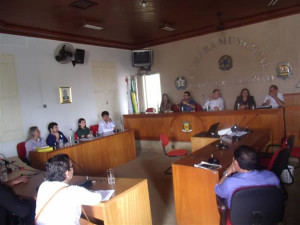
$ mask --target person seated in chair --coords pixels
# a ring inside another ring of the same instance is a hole
[[[269,93],[265,98],[263,102],[263,106],[272,106],[270,107],[274,108],[284,107],[284,98],[283,94],[278,92],[278,87],[275,85],[271,85],[269,88]]]
[[[202,108],[208,111],[219,111],[224,110],[224,102],[221,96],[221,93],[219,89],[214,89],[213,92],[213,94],[207,99]]]
[[[226,199],[227,205],[230,209],[231,197],[236,189],[243,187],[251,186],[272,185],[280,187],[280,182],[277,176],[273,172],[265,170],[261,171],[256,170],[257,162],[257,155],[254,149],[246,145],[242,145],[237,148],[234,153],[233,161],[229,167],[225,171],[222,177],[215,187],[215,193],[220,197]]]
[[[53,147],[55,146],[59,146],[60,139],[61,140],[65,143],[69,141],[67,139],[61,131],[59,131],[58,124],[54,122],[51,122],[48,126],[49,134],[46,140],[46,142],[49,146]]]
[[[21,219],[25,225],[32,225],[34,224],[35,206],[34,201],[24,200],[21,199],[13,192],[11,188],[21,183],[27,182],[29,177],[25,176],[21,176],[9,181],[8,181],[4,183],[0,182],[0,224],[12,224],[12,220],[15,219]]]
[[[90,191],[86,188],[74,185],[68,185],[73,176],[73,166],[68,154],[58,154],[49,159],[46,164],[46,168],[48,176],[48,180],[43,182],[40,186],[37,194],[36,209],[36,225],[72,224],[79,224],[79,220],[81,215],[81,205],[96,205],[101,202],[102,198],[100,193]]]
[[[183,100],[178,104],[178,106],[181,110],[183,112],[190,112],[195,111],[196,106],[196,102],[191,98],[191,95],[189,91],[185,91],[183,96]]]
[[[27,139],[25,144],[26,152],[26,157],[28,161],[29,159],[29,152],[35,150],[40,147],[44,147],[47,145],[45,141],[40,135],[40,131],[37,126],[33,126],[29,128],[28,133]]]
[[[90,130],[87,126],[86,128],[86,122],[84,118],[80,118],[78,121],[78,128],[76,132],[75,132],[80,140],[80,138],[89,138],[94,137],[92,136],[94,135],[90,134]]]
[[[99,123],[98,129],[98,133],[101,134],[108,132],[113,132],[116,127],[115,123],[113,121],[109,116],[109,112],[107,111],[103,111],[101,115],[103,120],[102,119]]]

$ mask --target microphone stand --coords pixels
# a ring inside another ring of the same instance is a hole
[[[78,185],[84,187],[88,189],[89,188],[93,185],[93,181],[88,179],[90,178],[89,177],[90,176],[86,175],[86,181],[81,184]],[[87,173],[83,168],[79,166],[79,164],[74,161],[74,160],[70,158],[70,159],[73,163],[74,164],[85,174],[87,174]]]

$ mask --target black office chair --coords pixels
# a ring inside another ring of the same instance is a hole
[[[276,224],[282,220],[284,207],[283,200],[283,193],[281,189],[275,186],[253,186],[239,189],[234,192],[232,196],[230,209],[227,208],[224,200],[217,196],[218,207],[221,217],[221,224],[225,225],[265,225]]]

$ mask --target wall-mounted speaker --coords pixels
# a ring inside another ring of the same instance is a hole
[[[84,62],[85,54],[85,50],[80,49],[76,49],[75,52],[75,60],[76,64],[83,64]]]

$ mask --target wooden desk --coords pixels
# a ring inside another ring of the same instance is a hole
[[[113,186],[109,185],[106,178],[98,177],[92,177],[89,179],[97,181],[93,185],[92,190],[98,190],[115,189],[115,193],[111,199],[106,202],[102,202],[95,206],[84,206],[89,217],[93,217],[97,219],[103,220],[105,225],[119,225],[123,224],[126,225],[131,224],[148,225],[152,224],[151,212],[148,189],[147,179],[121,178],[116,178],[116,184]],[[28,183],[24,184],[20,184],[14,187],[15,193],[24,198],[35,199],[37,194],[36,189],[44,180],[44,175],[40,173],[31,177]],[[25,175],[32,174],[43,171],[38,171],[23,164],[18,160],[17,164],[25,167],[24,173]],[[77,184],[82,183],[85,179],[85,177],[79,176],[74,176],[72,180],[71,184]],[[14,172],[8,175],[10,180],[20,175],[20,170],[14,170]],[[27,169],[33,170],[31,172]]]
[[[271,142],[278,144],[280,143],[281,139],[284,135],[284,121],[283,108],[277,109],[269,109],[247,110],[230,110],[215,112],[196,112],[149,114],[123,115],[124,125],[125,129],[133,129],[135,132],[135,138],[138,140],[159,140],[159,135],[164,132],[172,141],[181,141],[190,142],[190,138],[196,134],[208,130],[211,125],[217,122],[220,122],[218,129],[226,128],[234,125],[238,125],[242,127],[248,127],[250,129],[269,129],[271,132]],[[192,127],[192,131],[188,133],[182,132],[182,126],[185,121],[189,121]]]
[[[208,145],[205,147],[194,152],[190,155],[177,161],[172,165],[174,193],[176,214],[177,224],[180,225],[209,225],[218,225],[220,217],[217,209],[216,196],[214,190],[215,186],[224,170],[231,164],[234,151],[238,146],[246,144],[253,147],[256,151],[260,151],[268,142],[270,137],[270,132],[266,130],[259,130],[261,131],[256,131],[243,137],[240,141],[231,143],[228,150],[219,150],[216,146],[217,141]],[[213,171],[194,167],[194,164],[207,160],[210,156],[213,151],[215,157],[220,160],[222,166],[221,170]]]
[[[30,159],[32,167],[40,170],[45,170],[45,166],[48,159],[57,154],[62,154],[60,153],[68,154],[70,158],[76,162],[84,171],[74,164],[74,171],[76,175],[83,175],[96,176],[104,172],[110,168],[114,168],[132,160],[136,159],[136,148],[135,144],[134,133],[131,129],[127,131],[125,131],[103,137],[96,138],[90,141],[84,142],[50,152],[46,153],[40,153],[34,151],[30,152]]]

